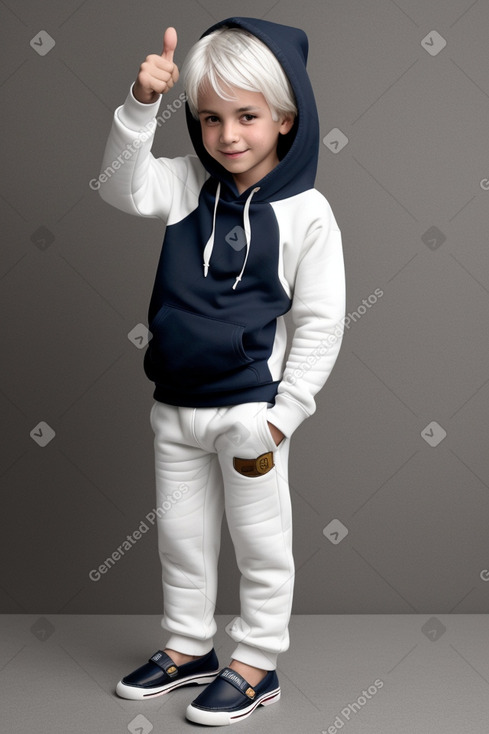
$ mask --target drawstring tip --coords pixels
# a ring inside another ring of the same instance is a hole
[[[241,280],[241,277],[237,276],[234,284],[232,288],[234,290],[236,289],[237,285]]]
[[[204,277],[207,277],[209,268],[209,265],[204,263]]]

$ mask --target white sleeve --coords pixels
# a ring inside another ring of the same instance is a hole
[[[104,154],[100,176],[89,184],[93,188],[97,188],[103,200],[129,214],[160,218],[167,223],[172,212],[177,212],[183,217],[196,206],[200,190],[208,175],[196,155],[173,158],[155,158],[150,151],[158,123],[157,114],[161,99],[151,104],[142,104],[132,95],[132,85],[124,105],[116,109]]]
[[[345,303],[345,278],[341,234],[328,203],[325,216],[315,220],[305,238],[297,267],[292,302],[291,315],[295,327],[290,348],[274,405],[268,412],[268,420],[279,428],[286,436],[290,436],[305,418],[313,414],[316,408],[314,396],[324,385],[332,370],[340,350],[344,329]]]

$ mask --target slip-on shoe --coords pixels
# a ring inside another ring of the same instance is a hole
[[[258,706],[265,706],[277,702],[280,698],[280,687],[276,671],[269,671],[258,685],[252,687],[241,675],[226,666],[210,685],[187,707],[186,714],[187,719],[195,723],[213,726],[227,725],[244,720],[253,713]]]
[[[146,700],[166,693],[179,687],[187,685],[199,685],[211,683],[219,673],[219,664],[214,648],[208,653],[202,657],[177,666],[165,652],[159,651],[152,656],[148,662],[123,678],[116,686],[116,694],[123,698],[134,700]]]

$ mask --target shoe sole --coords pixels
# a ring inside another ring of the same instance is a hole
[[[267,706],[279,701],[281,693],[280,687],[273,691],[265,693],[258,699],[247,707],[235,712],[217,711],[212,711],[200,709],[195,707],[191,704],[187,707],[186,714],[186,718],[192,722],[210,726],[216,726],[229,725],[243,720],[250,716],[258,706]]]
[[[117,684],[115,692],[119,697],[132,700],[144,700],[162,695],[182,686],[191,685],[202,685],[212,683],[220,671],[218,670],[212,673],[207,673],[199,675],[194,675],[174,681],[163,686],[152,688],[145,688],[124,684],[122,680]]]

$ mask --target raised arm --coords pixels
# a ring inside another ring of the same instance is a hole
[[[198,159],[192,156],[172,158],[155,158],[150,152],[158,122],[158,111],[163,95],[176,85],[179,75],[178,69],[173,60],[177,37],[175,29],[169,27],[164,34],[162,55],[152,54],[141,64],[137,78],[131,88],[124,104],[116,109],[103,158],[100,175],[89,183],[92,189],[98,190],[103,200],[126,213],[149,217],[157,217],[167,221],[174,201],[181,208],[192,208],[193,197],[197,196],[206,175]],[[179,108],[183,108],[183,101],[179,100]]]

